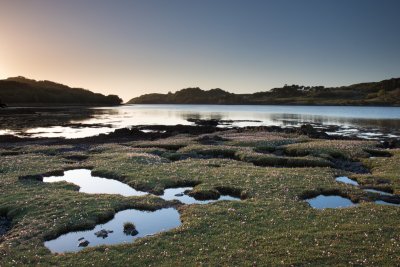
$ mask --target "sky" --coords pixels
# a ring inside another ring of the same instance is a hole
[[[188,87],[199,87],[205,89],[218,88],[237,93],[249,93],[266,90],[288,84],[338,86],[361,82],[376,81],[400,76],[400,20],[398,16],[400,1],[396,0],[177,0],[120,0],[116,1],[94,0],[0,0],[0,79],[19,76],[40,80],[51,80],[75,87],[80,87],[105,94],[117,94],[125,100],[147,93],[175,91]]]

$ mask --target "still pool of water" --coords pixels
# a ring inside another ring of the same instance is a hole
[[[339,176],[341,177],[337,177],[335,180],[338,182],[339,182],[351,185],[358,186],[359,186],[358,182],[349,178],[345,176]]]
[[[76,169],[74,170],[65,171],[63,176],[52,176],[43,178],[43,182],[51,183],[56,182],[65,181],[80,186],[79,192],[94,194],[119,194],[123,196],[141,196],[149,193],[136,190],[128,185],[113,179],[92,176],[91,170],[87,169]],[[184,192],[193,189],[193,187],[179,187],[175,188],[169,188],[164,190],[163,195],[158,196],[166,200],[178,200],[184,204],[206,204],[224,200],[231,201],[240,200],[240,198],[227,195],[221,195],[217,200],[197,200],[194,198],[185,194]]]
[[[400,208],[400,204],[392,203],[381,200],[379,200],[375,201],[376,204],[383,205],[395,206],[399,206]]]
[[[214,200],[197,200],[194,198],[183,193],[185,192],[185,191],[194,189],[191,187],[182,187],[180,188],[172,188],[166,189],[164,190],[164,194],[160,196],[162,198],[166,200],[178,200],[183,203],[186,204],[206,204],[218,201],[224,201],[222,200],[232,201],[236,201],[240,200],[240,198],[234,197],[227,195],[221,195],[218,199]]]
[[[181,224],[179,212],[173,208],[167,208],[151,212],[132,209],[121,211],[115,214],[114,218],[104,224],[100,224],[91,230],[72,232],[62,235],[55,239],[45,242],[45,246],[50,249],[53,253],[75,252],[80,250],[87,246],[110,245],[131,242],[138,238],[169,230],[177,227]],[[138,191],[121,182],[111,179],[92,176],[91,171],[87,169],[77,169],[75,170],[65,171],[63,176],[55,176],[42,178],[44,182],[55,182],[66,181],[80,186],[80,192],[89,193],[119,194],[125,196],[136,196],[148,194],[145,192]],[[217,201],[226,200],[240,200],[240,198],[224,195],[216,200],[209,200],[199,201],[183,193],[193,187],[167,188],[161,197],[166,200],[178,200],[185,204],[205,204]],[[134,236],[124,233],[123,224],[129,222],[135,224],[138,234]],[[105,238],[99,237],[94,233],[104,230],[108,233]],[[83,242],[87,242],[86,246],[79,246]]]
[[[393,196],[393,194],[383,191],[374,189],[364,189],[364,191],[378,194],[383,195],[389,196]]]
[[[250,126],[272,125],[285,126],[294,126],[306,123],[311,123],[325,125],[335,125],[342,126],[335,132],[329,132],[332,134],[360,136],[366,138],[379,138],[383,136],[387,137],[400,135],[400,107],[370,107],[326,106],[299,106],[277,105],[125,105],[116,107],[93,108],[86,117],[72,118],[69,122],[75,124],[84,124],[80,127],[74,126],[63,126],[57,125],[57,120],[52,120],[43,125],[36,123],[31,128],[28,123],[34,120],[43,120],[40,115],[29,119],[21,126],[6,125],[0,128],[0,134],[13,134],[22,136],[41,137],[53,137],[76,138],[91,136],[114,131],[115,129],[140,125],[160,125],[193,124],[186,119],[204,119],[237,120],[228,125],[237,127]],[[64,117],[68,118],[68,108],[62,112],[66,113]]]
[[[123,196],[140,196],[148,194],[148,193],[136,190],[126,184],[123,183],[116,180],[105,178],[93,176],[92,177],[91,170],[85,169],[77,169],[73,170],[65,171],[63,176],[58,176],[44,177],[42,181],[50,183],[64,181],[80,186],[79,192],[87,193],[92,194],[119,194]]]
[[[170,230],[181,225],[179,212],[173,208],[167,208],[154,211],[142,211],[131,209],[121,211],[115,214],[114,218],[104,224],[100,224],[91,230],[72,232],[62,235],[55,239],[45,242],[45,246],[54,253],[76,252],[85,248],[79,246],[79,239],[83,238],[89,242],[88,246],[110,245],[133,242],[138,238]],[[130,222],[134,224],[138,233],[137,235],[133,236],[125,234],[123,225],[127,222]],[[94,234],[103,229],[109,231],[113,231],[106,238],[98,237]]]
[[[354,203],[349,199],[339,196],[332,195],[330,196],[320,195],[314,198],[308,199],[305,201],[308,202],[310,206],[316,209],[335,208],[344,208],[349,207],[357,205]]]

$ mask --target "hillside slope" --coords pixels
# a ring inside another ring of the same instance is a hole
[[[110,95],[106,96],[98,93],[94,93],[88,90],[77,88],[72,88],[65,85],[49,81],[39,81],[23,78],[25,77],[16,77],[3,80],[0,80],[0,101],[10,106],[21,105],[25,106],[28,105],[36,106],[45,105],[78,105],[89,106],[112,105],[118,105],[122,103],[122,99],[115,95]]]
[[[305,105],[366,105],[389,106],[400,106],[400,78],[376,82],[355,84],[350,86],[334,87],[314,86],[286,85],[280,88],[274,88],[268,91],[254,93],[252,94],[235,94],[227,92],[221,89],[203,90],[199,88],[189,88],[183,89],[174,93],[162,94],[147,94],[132,99],[127,103],[132,104],[282,104]]]

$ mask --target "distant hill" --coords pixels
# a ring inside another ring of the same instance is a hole
[[[279,104],[302,105],[364,105],[387,106],[400,106],[400,78],[397,78],[378,82],[354,84],[349,86],[335,87],[288,85],[278,88],[274,88],[268,91],[254,93],[252,94],[235,94],[219,89],[203,90],[197,87],[183,89],[174,93],[162,94],[147,94],[131,99],[127,104],[247,104],[251,105],[264,104]]]
[[[49,81],[38,81],[25,78],[20,76],[6,79],[4,80],[0,80],[0,103],[2,102],[9,106],[32,106],[51,105],[55,106],[60,105],[75,105],[90,106],[113,105],[118,105],[122,103],[122,99],[115,95],[110,95],[106,96],[98,93],[94,93],[88,90],[77,88],[72,88],[65,85]]]

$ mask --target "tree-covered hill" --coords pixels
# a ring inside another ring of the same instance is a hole
[[[349,86],[335,87],[314,86],[286,85],[280,88],[274,88],[268,91],[254,93],[252,94],[233,94],[220,89],[203,90],[199,88],[188,88],[180,90],[174,93],[162,94],[146,94],[130,100],[128,104],[282,104],[305,105],[367,105],[400,106],[400,78],[396,78],[379,82],[354,84]]]
[[[34,106],[47,105],[76,105],[89,106],[112,105],[118,105],[122,103],[122,99],[115,95],[110,95],[106,96],[98,93],[94,93],[88,90],[77,88],[72,88],[65,85],[49,81],[39,81],[23,78],[25,77],[15,77],[2,80],[0,80],[0,98],[2,102],[9,106],[24,105],[22,106],[30,105]]]

